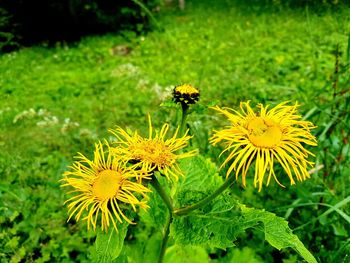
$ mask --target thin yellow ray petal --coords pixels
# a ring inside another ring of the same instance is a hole
[[[112,209],[113,212],[119,222],[122,223],[122,219],[121,218],[116,210],[115,206],[119,205],[117,204],[117,200],[114,199],[110,201],[110,202]]]
[[[253,149],[255,150],[251,153],[251,155],[248,161],[248,162],[245,163],[243,168],[242,171],[242,182],[245,187],[246,185],[246,175],[251,163],[255,157],[258,150],[257,149]]]
[[[148,114],[148,118],[149,128],[149,139],[152,139],[153,137],[153,130],[152,125],[151,118],[150,114]]]

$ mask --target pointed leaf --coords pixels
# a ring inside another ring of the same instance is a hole
[[[128,223],[124,222],[123,224],[118,225],[118,232],[116,232],[114,228],[110,228],[107,233],[99,229],[97,233],[96,241],[95,242],[95,246],[96,250],[94,255],[92,255],[95,262],[106,263],[111,262],[118,257],[122,249],[127,231],[128,227]]]

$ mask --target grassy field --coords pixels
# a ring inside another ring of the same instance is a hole
[[[174,123],[177,116],[166,101],[175,85],[189,82],[201,90],[201,104],[190,118],[194,130],[199,130],[199,140],[207,138],[213,128],[222,125],[222,120],[205,106],[216,104],[221,106],[238,107],[240,101],[264,102],[274,105],[283,101],[300,102],[300,113],[319,127],[314,132],[320,144],[314,151],[317,167],[323,167],[307,182],[283,189],[273,185],[260,193],[249,184],[243,191],[238,186],[233,190],[243,203],[265,209],[286,218],[290,222],[290,226],[320,262],[350,262],[349,176],[350,172],[349,121],[349,57],[350,9],[345,7],[334,10],[295,9],[234,4],[229,1],[205,2],[191,1],[183,12],[165,8],[156,17],[160,28],[141,36],[131,32],[87,37],[74,44],[59,43],[54,47],[37,46],[2,55],[0,61],[0,262],[89,262],[89,252],[93,249],[95,234],[86,230],[86,224],[73,222],[66,223],[67,210],[63,203],[65,199],[59,180],[77,151],[91,156],[92,147],[96,140],[109,137],[107,129],[117,125],[147,132],[147,113],[151,114],[156,127],[165,121]],[[251,262],[282,262],[297,262],[299,258],[288,250],[280,252],[262,242],[263,237],[249,233],[236,241],[236,248],[228,249],[228,255],[213,261],[232,262],[238,258],[245,258]],[[215,151],[206,142],[199,147],[203,155],[214,159]],[[336,53],[338,58],[338,73],[336,67]]]

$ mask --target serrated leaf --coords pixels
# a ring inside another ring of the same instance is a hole
[[[195,156],[195,157],[184,159],[180,161],[180,166],[181,170],[185,173],[185,177],[180,178],[178,182],[177,189],[176,193],[174,197],[176,204],[178,207],[187,205],[199,200],[217,188],[217,186],[223,183],[223,179],[218,175],[218,170],[215,164],[210,161],[202,156]]]
[[[289,228],[288,223],[284,218],[279,217],[272,213],[262,210],[251,208],[241,205],[241,209],[243,214],[244,220],[252,227],[255,221],[256,226],[260,222],[262,222],[264,226],[265,238],[271,245],[280,250],[280,249],[289,247],[293,249],[299,253],[307,262],[313,263],[317,263],[316,259],[313,256],[306,248],[296,235],[291,232],[293,231]]]
[[[96,250],[94,255],[92,255],[94,262],[105,263],[111,262],[118,257],[122,249],[129,224],[127,222],[123,222],[123,224],[118,225],[118,232],[116,232],[114,228],[110,228],[108,232],[105,232],[99,229],[97,233],[96,241],[95,242],[95,246]]]
[[[278,249],[290,247],[295,250],[308,262],[315,263],[316,260],[303,244],[288,226],[288,222],[272,213],[257,209],[247,207],[238,203],[237,199],[232,196],[228,190],[202,208],[182,217],[175,217],[171,226],[171,233],[176,243],[183,245],[192,245],[203,246],[203,245],[225,249],[233,246],[237,236],[249,228],[259,228],[262,222],[265,239],[273,246]],[[191,204],[203,198],[219,187],[223,182],[222,178],[217,174],[217,167],[210,161],[200,156],[181,162],[181,167],[186,173],[186,178],[178,184],[178,190],[175,196],[177,203],[182,206],[185,204]]]
[[[184,245],[197,245],[214,247],[224,249],[234,246],[233,240],[234,241],[239,233],[243,232],[243,230],[236,228],[239,227],[238,218],[234,217],[233,218],[201,214],[194,214],[174,219],[174,220],[171,226],[171,233],[176,243]]]
[[[233,246],[237,236],[249,228],[258,228],[261,222],[263,225],[263,230],[265,234],[265,239],[269,244],[278,249],[286,248],[290,247],[296,251],[308,262],[313,263],[317,262],[310,252],[307,250],[303,244],[288,226],[288,222],[272,213],[257,209],[244,207],[244,205],[240,205],[240,211],[237,210],[237,206],[233,204],[232,209],[216,211],[214,205],[212,211],[204,213],[193,213],[186,216],[175,219],[172,225],[172,233],[176,242],[180,244],[203,245],[207,245],[223,249]],[[228,207],[231,205],[222,205],[223,199],[218,199],[215,206]]]
[[[230,193],[225,193],[198,211],[183,217],[176,217],[171,226],[171,233],[178,244],[187,245],[206,245],[223,249],[234,246],[233,241],[237,231],[236,226],[236,222],[239,218],[232,216],[237,213],[236,208],[237,201],[230,196]],[[177,192],[175,198],[177,205],[182,207],[189,204],[192,204],[211,194],[215,189],[223,183],[223,179],[218,174],[216,165],[209,160],[201,156],[197,156],[193,158],[183,160],[180,164],[181,168],[186,174],[185,178],[179,180]],[[227,201],[222,201],[223,198]],[[241,229],[238,233],[242,232]]]

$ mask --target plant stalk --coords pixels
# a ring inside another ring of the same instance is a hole
[[[172,202],[162,186],[160,184],[155,175],[153,174],[152,178],[150,182],[151,184],[155,189],[162,199],[163,201],[166,205],[170,213],[172,213],[174,209],[172,203]]]
[[[163,261],[167,246],[167,243],[169,239],[170,228],[170,224],[172,223],[173,218],[173,214],[174,213],[170,212],[165,227],[165,229],[162,241],[160,253],[158,260],[158,263],[162,263]]]
[[[203,199],[195,204],[183,208],[175,209],[174,212],[173,212],[175,216],[181,216],[186,215],[192,211],[193,211],[202,207],[206,205],[218,196],[234,183],[235,178],[234,176],[230,176],[215,192],[208,196]]]
[[[185,103],[181,103],[182,113],[182,115],[180,127],[180,135],[183,136],[185,132],[186,128],[188,112],[189,106]]]
[[[158,260],[158,263],[162,263],[163,261],[167,246],[167,243],[169,239],[170,227],[170,225],[173,219],[173,210],[174,210],[172,202],[168,195],[166,193],[164,189],[160,184],[155,175],[153,174],[151,182],[152,185],[160,196],[167,207],[169,212],[169,216],[167,219],[164,232],[162,241],[161,248]]]

